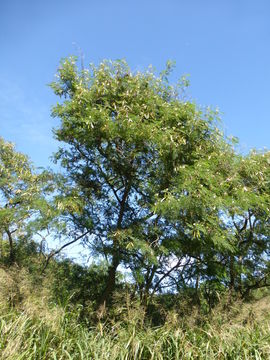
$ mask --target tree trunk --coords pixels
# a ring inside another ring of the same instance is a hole
[[[105,289],[98,303],[99,307],[99,308],[104,307],[105,308],[108,303],[111,299],[111,297],[115,289],[116,283],[116,272],[118,267],[120,263],[120,254],[117,242],[117,238],[116,240],[115,238],[113,246],[112,263],[110,267],[109,266],[108,276],[106,284]],[[119,204],[120,206],[119,212],[116,229],[118,230],[122,229],[122,223],[124,215],[126,202],[128,198],[129,193],[131,186],[132,185],[128,184],[125,189],[121,200]]]
[[[229,272],[230,276],[229,293],[229,300],[228,298],[229,305],[232,301],[232,296],[235,289],[235,276],[234,261],[234,257],[232,254],[229,259]]]
[[[201,308],[200,291],[199,292],[200,288],[199,290],[200,284],[200,275],[198,272],[196,276],[195,293],[195,298],[196,306],[197,304],[199,311]]]
[[[141,301],[142,306],[147,310],[148,305],[151,300],[152,300],[152,296],[149,297],[150,294],[149,294],[153,279],[157,269],[157,265],[153,265],[151,269],[147,269],[149,270],[146,278],[145,281],[143,295]]]
[[[240,271],[239,272],[239,291],[242,296],[243,293],[243,286],[242,279],[243,263],[243,257],[241,256],[239,256],[239,258],[238,262]]]
[[[115,289],[116,283],[116,275],[117,269],[120,263],[120,260],[118,255],[114,253],[111,266],[109,267],[108,276],[106,284],[106,286],[102,295],[99,300],[98,305],[99,309],[101,307],[106,307],[106,306],[111,299],[111,297]]]
[[[10,229],[6,229],[6,232],[8,237],[10,250],[9,253],[9,261],[10,265],[14,264],[15,260],[15,251],[13,241],[12,235],[10,231],[8,230]]]

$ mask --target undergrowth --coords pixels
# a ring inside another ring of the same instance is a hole
[[[208,323],[203,326],[183,329],[167,322],[164,326],[154,328],[146,327],[142,328],[127,324],[117,323],[115,325],[98,323],[95,327],[88,328],[79,324],[74,313],[68,312],[63,314],[58,326],[54,328],[43,319],[33,318],[22,312],[18,314],[15,310],[2,313],[0,320],[0,351],[3,359],[25,360],[38,359],[95,359],[126,360],[131,359],[226,359],[270,359],[270,325],[253,323],[246,325],[235,325],[219,326]]]
[[[13,275],[2,271],[0,284],[3,295],[0,300],[0,349],[1,359],[10,360],[66,359],[79,360],[93,359],[100,360],[136,360],[208,359],[270,359],[270,324],[266,317],[260,318],[256,315],[260,302],[249,308],[244,304],[236,303],[229,309],[225,310],[221,303],[209,316],[200,316],[195,312],[186,318],[172,311],[167,313],[166,320],[163,325],[155,327],[144,320],[144,313],[136,302],[132,303],[128,297],[122,305],[115,305],[113,315],[100,317],[96,322],[81,319],[82,306],[72,305],[68,301],[64,307],[52,302],[45,287],[31,284],[27,279],[26,274],[21,274],[21,279],[15,284]],[[264,312],[268,302],[263,299],[262,306]]]

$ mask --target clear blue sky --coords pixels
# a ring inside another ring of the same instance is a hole
[[[78,45],[85,55],[85,63],[98,62],[105,58],[125,58],[133,69],[142,69],[151,64],[160,70],[169,58],[177,61],[173,77],[179,77],[183,74],[190,74],[191,86],[189,92],[190,96],[202,105],[218,106],[223,114],[222,118],[226,132],[240,138],[241,148],[245,152],[251,148],[270,148],[270,117],[269,113],[270,95],[270,0],[264,0],[165,0],[161,1],[155,0],[78,0],[74,1],[64,0],[0,0],[0,38],[1,42],[0,71],[0,136],[17,144],[18,149],[28,154],[35,164],[45,166],[49,164],[48,158],[58,146],[52,138],[51,130],[58,122],[50,117],[50,108],[57,101],[47,84],[53,80],[60,58],[73,54],[78,54]]]

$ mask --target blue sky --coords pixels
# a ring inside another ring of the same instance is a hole
[[[0,133],[5,139],[16,143],[18,149],[28,154],[36,165],[47,166],[52,153],[58,146],[52,137],[51,128],[57,125],[57,120],[50,117],[50,110],[56,99],[47,84],[52,81],[60,59],[71,54],[78,55],[78,46],[83,50],[86,64],[92,62],[98,63],[105,58],[115,59],[124,57],[133,69],[142,69],[151,64],[160,71],[168,59],[176,60],[176,65],[173,80],[184,74],[190,74],[191,87],[188,94],[199,104],[220,108],[226,133],[239,137],[242,151],[246,152],[250,148],[270,148],[270,130],[269,111],[270,87],[270,1],[264,0],[211,0],[162,0],[132,0],[80,0],[74,1],[64,0],[0,0],[0,37],[1,45],[0,68]]]

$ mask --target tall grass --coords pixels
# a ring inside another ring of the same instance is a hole
[[[207,323],[203,326],[192,327],[183,329],[175,324],[167,323],[160,327],[154,328],[137,326],[135,322],[131,324],[120,322],[108,325],[100,323],[91,329],[78,323],[75,312],[66,312],[62,314],[60,319],[56,319],[58,323],[54,326],[44,319],[32,318],[24,312],[18,313],[15,309],[2,312],[0,319],[0,350],[1,358],[9,360],[66,359],[132,360],[141,359],[217,359],[270,359],[270,328],[268,324],[259,324],[255,322],[244,325],[239,324],[213,325]]]
[[[198,319],[195,311],[191,316],[184,318],[172,312],[167,314],[167,319],[164,325],[157,327],[152,326],[143,320],[144,314],[138,305],[130,303],[129,299],[123,300],[124,305],[114,308],[114,313],[100,321],[94,326],[80,320],[82,308],[78,306],[73,306],[67,301],[66,308],[50,303],[49,287],[33,285],[29,279],[28,275],[20,270],[1,271],[0,276],[0,359],[7,360],[31,360],[52,359],[59,360],[63,359],[82,360],[143,360],[204,359],[208,360],[217,359],[270,359],[270,324],[266,316],[270,309],[269,296],[256,303],[254,307],[250,310],[239,305],[227,312],[220,306],[208,317]]]

